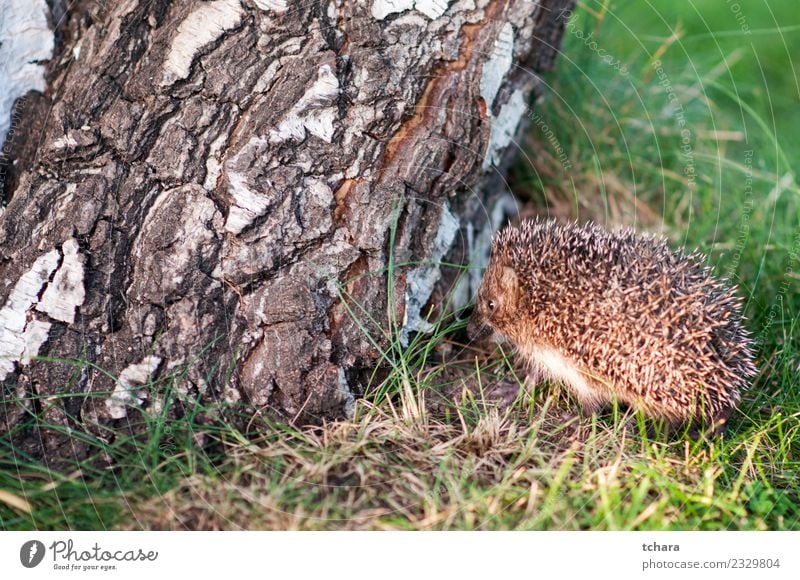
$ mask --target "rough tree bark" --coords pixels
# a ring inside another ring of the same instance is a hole
[[[569,0],[403,0],[345,1],[225,0],[176,2],[125,0],[113,3],[84,2],[67,11],[60,45],[49,67],[48,107],[41,141],[30,139],[17,159],[14,191],[0,219],[0,430],[10,431],[32,412],[49,425],[87,429],[121,424],[162,404],[160,392],[136,387],[181,372],[175,384],[179,402],[199,397],[209,404],[243,402],[284,420],[311,421],[348,414],[378,359],[378,349],[350,314],[347,306],[387,327],[388,284],[392,284],[397,318],[407,333],[426,330],[424,318],[443,276],[436,266],[401,266],[390,281],[385,272],[391,252],[396,263],[478,259],[486,250],[488,221],[507,210],[508,195],[498,176],[540,81],[536,74],[552,66]],[[55,429],[37,433],[35,452],[74,454],[76,446]],[[469,301],[470,277],[453,291],[457,306]],[[84,366],[32,358],[87,360]],[[24,445],[25,432],[13,434]]]

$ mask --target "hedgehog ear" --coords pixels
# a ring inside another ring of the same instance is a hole
[[[514,269],[509,266],[503,266],[500,272],[499,281],[500,288],[503,288],[505,295],[509,297],[512,304],[516,304],[519,288],[519,279]]]

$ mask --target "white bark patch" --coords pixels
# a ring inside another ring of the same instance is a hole
[[[24,336],[24,347],[19,362],[23,365],[28,365],[33,357],[37,355],[41,347],[47,339],[52,325],[49,323],[33,319],[26,325]]]
[[[110,398],[105,401],[106,406],[110,416],[115,419],[125,418],[127,414],[126,406],[135,405],[140,406],[146,398],[141,390],[136,388],[147,383],[160,364],[162,359],[155,356],[147,356],[139,363],[128,366],[119,376],[116,387]]]
[[[68,148],[72,148],[77,147],[78,143],[72,135],[65,135],[64,137],[60,138],[53,142],[52,148],[56,150]]]
[[[264,212],[269,203],[269,199],[262,195],[251,191],[241,184],[235,184],[231,183],[231,189],[234,199],[235,204],[231,208],[225,226],[227,230],[234,234],[239,234],[260,215]]]
[[[197,261],[207,259],[212,251],[216,232],[222,225],[222,217],[203,189],[196,183],[162,191],[149,210],[142,224],[140,234],[134,245],[133,260],[136,264],[137,276],[149,282],[132,287],[130,296],[138,300],[149,300],[171,296],[175,293],[180,293],[186,278],[195,274]],[[177,330],[177,316],[173,316],[173,330]],[[173,304],[172,311],[178,307]]]
[[[371,10],[373,17],[379,20],[385,19],[388,15],[405,11],[414,8],[421,13],[431,19],[436,19],[443,15],[448,7],[448,0],[374,0],[372,6]]]
[[[84,257],[79,251],[78,242],[73,238],[69,238],[62,246],[63,257],[62,264],[56,272],[52,282],[48,286],[39,302],[36,306],[36,310],[47,314],[53,319],[72,324],[74,321],[76,309],[82,305],[85,299],[84,278]]]
[[[343,401],[343,410],[347,419],[352,419],[355,414],[355,398],[347,382],[343,367],[338,367],[338,382],[340,391]]]
[[[229,192],[233,199],[233,204],[230,209],[225,225],[225,229],[234,234],[239,234],[257,217],[263,214],[272,199],[260,192],[251,191],[247,177],[247,173],[250,168],[246,160],[257,156],[259,149],[266,149],[268,143],[263,139],[255,136],[242,150],[224,164],[229,185]]]
[[[514,39],[513,26],[507,22],[502,28],[495,42],[490,56],[483,66],[480,84],[480,91],[487,107],[491,108],[504,79],[511,67],[514,47]]]
[[[328,208],[330,208],[334,200],[334,194],[330,187],[323,181],[313,178],[304,178],[304,186],[300,191],[301,207],[304,207],[306,212],[324,216],[320,219],[308,220],[304,225],[302,239],[315,239],[331,229],[331,222]]]
[[[221,164],[218,158],[220,153],[228,138],[226,134],[222,134],[212,142],[210,146],[206,164],[207,173],[203,186],[207,191],[214,191],[216,187],[217,181],[221,173]]]
[[[12,128],[12,112],[15,101],[32,90],[45,91],[45,66],[36,62],[51,59],[54,46],[54,37],[47,20],[48,8],[45,0],[0,0],[0,152],[7,136]]]
[[[489,221],[483,229],[475,236],[474,244],[470,249],[470,263],[472,267],[469,278],[470,294],[470,300],[474,299],[480,286],[483,272],[489,263],[492,238],[509,217],[517,214],[519,209],[515,198],[508,192],[498,199],[492,208]]]
[[[280,123],[276,129],[271,130],[269,139],[271,144],[278,144],[290,139],[301,141],[306,138],[306,131],[330,144],[334,131],[334,122],[338,115],[337,108],[330,105],[338,98],[340,88],[339,83],[330,66],[326,64],[319,68],[316,81],[312,85],[290,110]]]
[[[450,210],[449,206],[446,202],[443,207],[439,226],[431,247],[430,263],[417,267],[408,273],[405,297],[405,311],[403,325],[401,332],[401,345],[407,346],[410,332],[431,332],[435,327],[421,316],[422,309],[429,299],[436,284],[441,279],[441,270],[438,264],[450,248],[460,227],[460,220]]]
[[[448,0],[416,0],[415,4],[415,8],[430,19],[436,19],[443,15],[448,6]]]
[[[0,312],[0,380],[4,379],[15,369],[15,363],[21,361],[24,355],[28,361],[31,356],[35,356],[46,338],[46,331],[49,331],[49,326],[45,329],[43,325],[29,322],[29,312],[38,300],[38,296],[57,267],[60,256],[58,250],[52,250],[36,260],[30,270],[20,277]]]
[[[518,214],[517,202],[511,194],[507,192],[494,203],[491,209],[488,221],[480,231],[476,233],[473,225],[469,222],[466,228],[467,244],[469,255],[469,269],[468,274],[460,278],[451,294],[451,300],[454,310],[458,311],[473,303],[477,294],[482,279],[483,273],[489,262],[492,237],[509,217]]]
[[[493,117],[487,151],[483,164],[483,170],[487,170],[493,163],[498,163],[503,152],[512,140],[516,132],[523,114],[526,109],[525,94],[520,90],[516,90],[502,107],[497,117]]]
[[[278,14],[282,14],[286,12],[288,7],[288,3],[287,0],[253,0],[255,5],[262,10],[267,11],[271,11]]]
[[[189,76],[192,62],[200,50],[223,35],[226,31],[235,28],[241,21],[243,10],[240,0],[218,0],[211,2],[203,3],[180,24],[176,35],[164,64],[161,85],[166,86]]]
[[[379,20],[383,20],[387,16],[391,14],[405,11],[413,8],[414,4],[414,0],[374,0],[372,6],[371,10],[373,17]]]

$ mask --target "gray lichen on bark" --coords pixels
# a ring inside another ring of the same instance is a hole
[[[44,404],[23,403],[55,425],[115,424],[130,417],[119,405],[156,405],[155,401],[121,396],[120,385],[140,386],[183,370],[178,399],[200,397],[208,403],[242,402],[285,420],[311,421],[347,414],[378,359],[381,332],[369,338],[351,314],[357,304],[382,325],[387,325],[387,297],[396,296],[394,319],[419,321],[429,299],[406,285],[413,266],[401,267],[393,280],[385,279],[390,254],[398,264],[421,262],[449,254],[449,261],[469,258],[465,229],[485,227],[487,212],[505,192],[497,186],[510,135],[517,131],[522,112],[508,113],[509,104],[528,99],[539,83],[537,74],[551,65],[561,32],[555,16],[568,0],[471,0],[418,2],[387,12],[381,2],[286,2],[262,0],[221,0],[172,3],[128,0],[82,7],[67,13],[69,33],[50,67],[52,108],[38,152],[30,157],[0,224],[0,302],[7,309],[17,283],[54,251],[60,263],[73,265],[59,280],[48,266],[41,292],[25,309],[28,323],[50,325],[37,354],[92,363],[78,372],[73,364],[50,362],[23,363],[21,354],[6,355],[1,428],[8,429],[23,417],[16,396],[25,391]],[[57,450],[65,441],[51,433],[44,436],[45,449]],[[442,223],[452,230],[454,218],[460,229],[442,247]],[[78,284],[77,263],[81,268],[81,297],[65,288]],[[454,272],[441,272],[441,284],[453,284]],[[60,307],[52,306],[54,292],[65,293]],[[389,229],[396,227],[395,247],[389,247]],[[499,79],[492,67],[507,67]],[[73,304],[74,320],[64,313]]]

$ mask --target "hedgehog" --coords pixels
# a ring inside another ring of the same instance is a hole
[[[491,336],[494,341],[510,343],[528,367],[530,384],[548,380],[563,383],[573,394],[584,413],[592,414],[615,399],[671,426],[687,425],[721,433],[755,372],[750,333],[745,329],[741,302],[733,285],[714,276],[703,254],[671,250],[663,237],[638,233],[631,228],[609,231],[591,222],[582,225],[538,218],[503,228],[492,240],[490,260],[477,294],[475,307],[467,330],[472,339]]]

